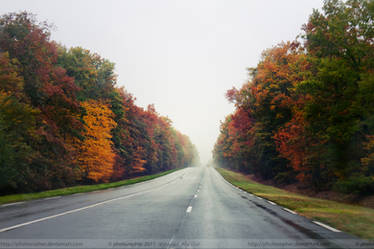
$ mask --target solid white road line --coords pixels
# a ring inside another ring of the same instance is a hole
[[[56,196],[54,197],[45,198],[42,200],[49,200],[58,199],[62,197],[60,196]]]
[[[273,205],[277,205],[277,204],[273,202],[268,200],[267,202]]]
[[[1,205],[1,207],[5,207],[17,205],[25,203],[26,202],[17,202],[13,203],[5,204]]]
[[[54,215],[53,215],[38,219],[23,223],[18,224],[13,226],[7,227],[0,229],[0,233],[15,229],[21,227],[25,226],[39,222],[51,219],[69,214],[77,212],[91,208],[119,200],[127,199],[132,197],[150,192],[157,190],[164,187],[168,185],[169,184],[166,184],[162,186],[161,187],[152,189],[150,190],[132,194],[125,196],[120,197],[104,201],[90,205],[83,207],[71,210]]]
[[[316,221],[311,221],[314,223],[327,229],[334,232],[342,232],[339,230],[334,228],[320,222]]]
[[[89,194],[93,194],[102,193],[105,191],[101,190],[97,190],[96,191],[86,192]]]
[[[297,213],[292,210],[291,210],[287,208],[284,208],[282,209],[288,212],[296,215]]]
[[[262,198],[257,196],[256,197],[261,200],[262,200]]]
[[[189,206],[186,211],[188,213],[190,213],[192,210],[192,206]]]

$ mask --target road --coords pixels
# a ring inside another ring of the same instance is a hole
[[[352,248],[352,241],[357,242],[354,237],[344,233],[331,231],[300,216],[289,212],[278,206],[237,189],[224,180],[214,168],[194,167],[184,169],[150,181],[114,189],[54,198],[38,200],[0,207],[0,242],[3,242],[3,248],[11,247],[10,243],[24,242],[27,244],[16,244],[24,248],[31,245],[45,248],[47,242],[62,244],[49,244],[53,248],[69,247],[86,248],[107,248],[111,247],[124,248]]]

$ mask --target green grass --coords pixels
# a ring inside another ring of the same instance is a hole
[[[32,200],[37,199],[58,196],[69,195],[77,193],[91,192],[92,191],[101,190],[123,186],[137,183],[149,180],[169,174],[180,169],[175,169],[167,171],[156,174],[139,177],[115,182],[107,183],[92,185],[82,185],[64,188],[46,191],[34,193],[18,194],[0,196],[0,204]]]
[[[234,185],[246,191],[269,200],[295,211],[299,214],[313,220],[321,221],[338,229],[355,235],[362,238],[373,240],[374,238],[374,209],[353,205],[346,204],[322,199],[309,197],[294,193],[289,192],[278,188],[258,183],[251,180],[243,174],[220,168],[216,170],[228,181]]]

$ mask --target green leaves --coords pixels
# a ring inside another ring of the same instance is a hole
[[[153,105],[146,110],[135,105],[133,96],[124,90],[116,87],[117,81],[113,63],[90,51],[79,47],[67,49],[50,40],[49,25],[44,23],[38,23],[33,15],[26,12],[8,14],[0,17],[0,179],[0,193],[22,191],[34,191],[55,188],[80,183],[107,181],[174,168],[187,166],[192,163],[197,153],[189,139],[172,128],[170,119],[158,115]]]
[[[374,169],[373,156],[372,137],[374,133],[374,111],[373,107],[374,97],[374,50],[373,1],[359,0],[349,0],[345,2],[338,0],[326,0],[322,12],[314,10],[303,30],[304,47],[297,41],[290,43],[284,43],[265,51],[256,68],[250,70],[250,80],[239,90],[228,90],[227,98],[236,105],[236,112],[229,116],[221,127],[221,133],[217,141],[214,153],[216,161],[224,166],[243,171],[248,169],[241,161],[244,157],[251,165],[251,172],[259,175],[264,178],[282,179],[284,175],[293,175],[300,181],[311,185],[316,189],[330,188],[337,181],[341,182],[350,181],[350,175],[360,172],[358,177],[374,176],[373,170],[361,170],[365,167]],[[234,120],[238,120],[239,110],[243,110],[251,121],[245,125],[246,120],[241,119],[243,130],[237,129]],[[250,148],[246,150],[238,149],[243,138]],[[352,180],[352,185],[361,181]]]
[[[4,189],[7,191],[11,191],[23,185],[28,170],[29,164],[35,155],[30,142],[36,138],[36,117],[39,113],[37,110],[26,104],[21,103],[13,96],[11,96],[0,91],[0,162],[0,189]]]

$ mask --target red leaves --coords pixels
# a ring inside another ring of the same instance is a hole
[[[51,41],[48,26],[36,23],[33,15],[23,12],[6,15],[0,18],[0,99],[13,99],[4,102],[0,111],[1,125],[0,136],[23,146],[20,150],[8,141],[9,162],[0,160],[0,170],[5,164],[10,170],[17,171],[13,178],[17,180],[16,184],[9,180],[4,185],[0,182],[0,193],[2,187],[27,186],[19,190],[40,190],[44,188],[62,187],[80,181],[87,182],[100,182],[129,177],[139,174],[148,174],[170,169],[187,166],[193,161],[196,151],[188,137],[175,130],[167,117],[160,116],[152,104],[146,110],[135,105],[135,98],[122,89],[116,88],[116,76],[114,72],[114,64],[94,53],[78,47],[68,50]],[[21,117],[34,127],[29,132],[20,132],[26,129],[13,116]],[[12,136],[7,135],[2,123],[7,124]],[[25,162],[17,167],[19,161]],[[12,161],[16,166],[8,164]],[[25,156],[20,151],[24,151]]]
[[[306,171],[304,167],[305,165],[305,160],[307,157],[306,155],[308,146],[312,146],[307,141],[307,135],[305,131],[305,126],[306,124],[303,118],[302,113],[298,113],[298,114],[294,116],[292,120],[287,123],[281,128],[278,131],[274,136],[275,142],[277,146],[277,149],[281,157],[288,159],[293,169],[300,174]]]
[[[160,171],[189,165],[192,161],[194,156],[194,148],[188,137],[180,133],[172,128],[170,119],[160,116],[153,105],[149,105],[146,110],[135,105],[132,95],[122,91],[121,94],[126,112],[125,114],[126,122],[119,123],[122,136],[118,137],[123,147],[124,152],[120,154],[122,158],[119,162],[122,162],[122,166],[117,164],[116,168],[123,172],[122,175],[134,175]]]
[[[235,103],[237,97],[238,91],[234,86],[233,88],[227,91],[226,94],[227,95],[225,95],[229,102],[234,103]]]
[[[252,69],[250,81],[239,90],[235,89],[228,90],[226,96],[230,102],[235,102],[236,108],[235,113],[227,117],[226,121],[221,125],[221,133],[217,141],[214,152],[215,158],[232,168],[247,171],[251,168],[253,173],[261,172],[264,178],[279,173],[270,166],[277,164],[280,158],[288,159],[292,168],[298,172],[303,166],[305,153],[304,128],[303,114],[298,111],[303,102],[303,96],[296,94],[296,85],[304,79],[300,69],[305,67],[308,63],[304,54],[300,52],[299,44],[287,42],[265,51],[261,60],[256,69]]]

